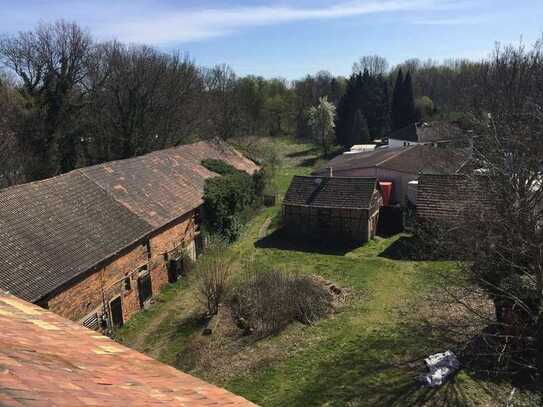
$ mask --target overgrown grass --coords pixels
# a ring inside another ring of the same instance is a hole
[[[275,231],[280,205],[261,210],[244,231],[241,239],[230,247],[231,254],[241,262],[271,265],[279,270],[319,275],[350,291],[350,299],[342,311],[311,326],[295,323],[278,335],[254,342],[244,342],[232,347],[232,340],[215,335],[203,340],[197,316],[202,311],[196,303],[193,277],[170,286],[153,308],[136,316],[118,333],[121,341],[158,359],[222,386],[263,406],[330,406],[361,405],[384,406],[429,405],[481,405],[486,406],[503,405],[510,391],[510,386],[478,381],[464,370],[446,385],[436,390],[421,388],[415,378],[423,369],[422,358],[429,354],[445,350],[447,343],[428,326],[417,313],[417,307],[437,286],[439,272],[456,273],[453,263],[399,260],[387,255],[401,236],[375,240],[360,248],[345,249],[285,240]],[[282,197],[294,174],[309,174],[311,167],[305,166],[307,157],[318,151],[313,146],[274,141],[282,148],[283,164],[276,181]],[[198,346],[204,346],[221,351],[214,360],[203,363],[196,355]],[[517,406],[529,401],[520,394],[516,398]]]

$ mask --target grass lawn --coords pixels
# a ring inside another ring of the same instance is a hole
[[[422,358],[429,354],[446,350],[447,342],[432,330],[418,310],[437,285],[436,271],[455,272],[452,263],[401,261],[385,257],[384,252],[396,244],[400,236],[376,240],[350,251],[341,251],[323,247],[317,250],[310,245],[285,241],[273,229],[275,223],[269,221],[279,215],[280,207],[264,209],[250,222],[241,240],[231,246],[232,254],[242,261],[265,262],[283,270],[319,275],[350,291],[349,300],[342,310],[312,326],[293,324],[278,335],[257,341],[233,339],[219,333],[203,338],[199,317],[203,311],[196,301],[195,276],[191,275],[164,290],[154,307],[135,316],[118,334],[118,340],[157,359],[226,388],[263,406],[339,406],[362,405],[385,406],[426,405],[473,405],[494,406],[503,405],[511,390],[509,386],[476,380],[468,372],[462,371],[449,383],[436,390],[423,388],[416,382],[416,375],[423,372]],[[277,179],[280,197],[284,194],[293,175],[309,173],[315,160],[316,149],[310,145],[276,141],[285,159]],[[521,405],[527,401],[517,394],[515,401]]]

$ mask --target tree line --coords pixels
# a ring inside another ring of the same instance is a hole
[[[478,99],[478,84],[473,74],[481,64],[464,61],[455,61],[442,64],[412,60],[390,70],[384,57],[364,56],[353,65],[353,72],[349,79],[323,71],[293,81],[277,78],[268,79],[252,75],[240,77],[227,65],[201,67],[186,54],[162,51],[145,45],[127,45],[117,41],[97,42],[90,33],[74,23],[59,21],[54,23],[42,23],[32,30],[0,38],[0,59],[3,68],[0,72],[0,187],[49,177],[83,166],[130,157],[200,139],[219,137],[225,139],[249,135],[314,137],[320,142],[346,147],[386,136],[391,131],[413,121],[445,116]],[[334,110],[332,126],[325,131],[317,128],[314,109],[325,99]]]

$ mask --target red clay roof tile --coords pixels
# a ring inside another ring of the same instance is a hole
[[[256,406],[244,399],[120,345],[107,338],[43,309],[6,294],[0,293],[0,323],[2,327],[0,334],[0,405],[12,406],[47,405],[65,406],[84,405],[117,406],[184,405],[197,407],[211,405]]]

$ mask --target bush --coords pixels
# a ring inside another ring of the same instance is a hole
[[[222,160],[212,159],[204,159],[201,163],[205,168],[220,175],[230,175],[242,172],[236,168]]]
[[[256,198],[254,184],[252,177],[245,173],[239,172],[237,173],[221,177],[217,177],[206,180],[206,184],[204,190],[204,217],[206,225],[210,232],[220,234],[230,241],[236,240],[239,236],[241,228],[243,211],[251,207],[254,203]]]
[[[324,315],[331,311],[333,298],[327,288],[317,283],[312,277],[307,276],[291,275],[280,271],[270,270],[268,271],[254,272],[237,286],[229,302],[234,317],[238,322],[239,326],[248,332],[263,336],[276,333],[283,329],[294,320],[306,324],[314,324]]]
[[[229,281],[231,274],[231,263],[224,254],[226,247],[224,244],[213,243],[204,257],[203,255],[196,264],[196,270],[198,278],[198,288],[199,294],[198,298],[201,303],[206,309],[207,316],[212,316],[217,314],[220,304],[225,298],[228,291]]]

